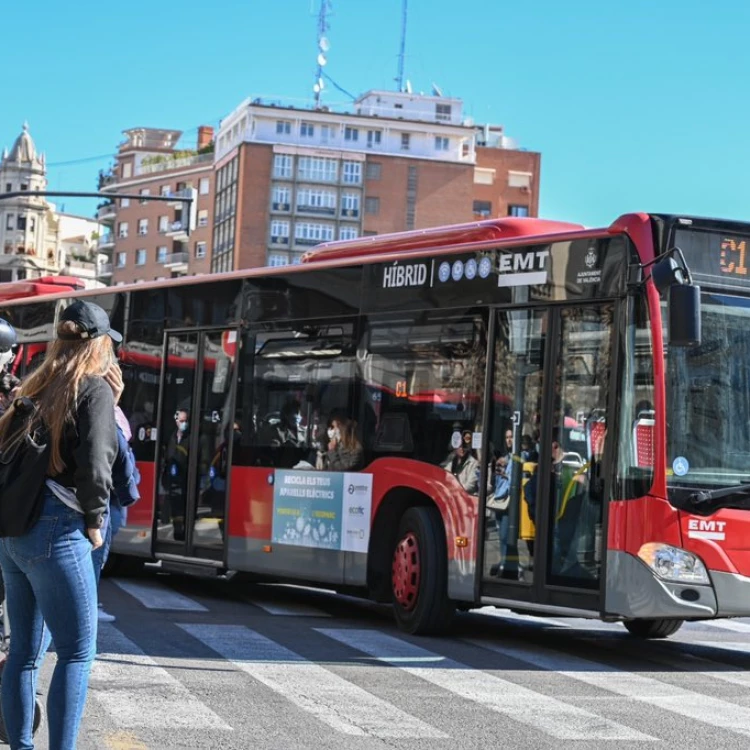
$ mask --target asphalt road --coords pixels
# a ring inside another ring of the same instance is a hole
[[[630,637],[621,626],[579,620],[528,618],[489,608],[459,616],[452,638],[407,637],[395,628],[386,608],[321,591],[293,587],[222,584],[152,574],[141,578],[104,580],[100,598],[118,621],[100,626],[99,656],[94,666],[79,750],[158,750],[211,748],[268,750],[405,748],[438,750],[575,747],[584,750],[641,747],[747,748],[750,727],[750,619],[686,625],[668,640],[645,642]],[[43,667],[43,692],[46,688],[54,662],[52,653]],[[38,748],[47,748],[45,725],[37,736]]]

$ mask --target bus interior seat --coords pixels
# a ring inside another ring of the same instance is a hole
[[[653,466],[654,460],[654,411],[641,411],[634,422],[633,431],[633,448],[634,454],[633,459],[635,467],[644,468],[648,468]]]
[[[373,451],[379,453],[413,453],[414,445],[408,415],[402,412],[391,412],[383,415],[378,425],[373,443]]]

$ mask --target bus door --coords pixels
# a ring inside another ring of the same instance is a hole
[[[612,303],[568,308],[497,310],[495,324],[492,396],[489,405],[489,431],[484,544],[481,587],[483,596],[549,606],[599,611],[603,556],[606,549],[604,502],[607,492],[602,468],[611,403],[613,307]]]
[[[204,331],[166,331],[165,336],[157,438],[158,444],[154,533],[154,557],[166,560],[176,557],[191,558],[191,562],[204,562],[220,568],[225,560],[227,503],[233,439],[238,426],[235,421],[234,398],[236,369],[237,330],[225,329]]]

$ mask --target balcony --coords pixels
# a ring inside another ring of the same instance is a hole
[[[65,265],[64,274],[86,279],[92,279],[96,278],[97,270],[96,262],[83,261],[75,259],[69,259]]]
[[[153,174],[169,170],[180,169],[202,165],[210,166],[213,162],[215,154],[211,153],[187,155],[176,157],[165,155],[160,155],[145,159],[143,163],[135,171],[136,176],[143,175]]]
[[[107,278],[111,278],[113,274],[114,269],[112,264],[100,264],[98,268],[98,278],[102,279]]]
[[[314,215],[333,217],[336,213],[336,208],[334,207],[319,206],[302,204],[296,204],[296,212]]]
[[[167,197],[172,199],[195,199],[196,195],[195,189],[191,188],[187,188],[171,193]],[[182,208],[186,206],[183,200],[166,200],[166,205],[178,208]]]
[[[99,238],[98,243],[98,251],[104,251],[113,249],[115,245],[115,235],[110,232],[104,234]]]
[[[104,223],[108,223],[114,221],[117,212],[115,203],[109,203],[99,207],[97,211],[97,221]]]
[[[175,221],[170,224],[168,231],[165,234],[176,241],[183,242],[187,242],[189,238],[186,224],[181,221]]]
[[[164,266],[173,270],[174,271],[186,271],[188,267],[189,257],[189,252],[178,252],[174,253],[168,254],[164,262]]]

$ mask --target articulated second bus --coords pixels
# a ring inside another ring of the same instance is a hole
[[[630,213],[601,230],[531,219],[503,219],[322,245],[297,265],[12,300],[15,284],[0,285],[1,314],[15,326],[22,346],[15,367],[23,375],[52,337],[57,314],[74,296],[102,304],[125,337],[119,353],[127,386],[121,404],[131,423],[143,494],[113,545],[118,557],[161,561],[162,570],[221,575],[242,572],[264,580],[319,584],[391,603],[399,626],[413,633],[445,630],[455,610],[493,604],[522,612],[620,620],[635,635],[664,638],[687,620],[750,615],[750,376],[750,288],[746,256],[750,226],[730,222]],[[355,435],[344,451],[334,451],[335,430]]]

